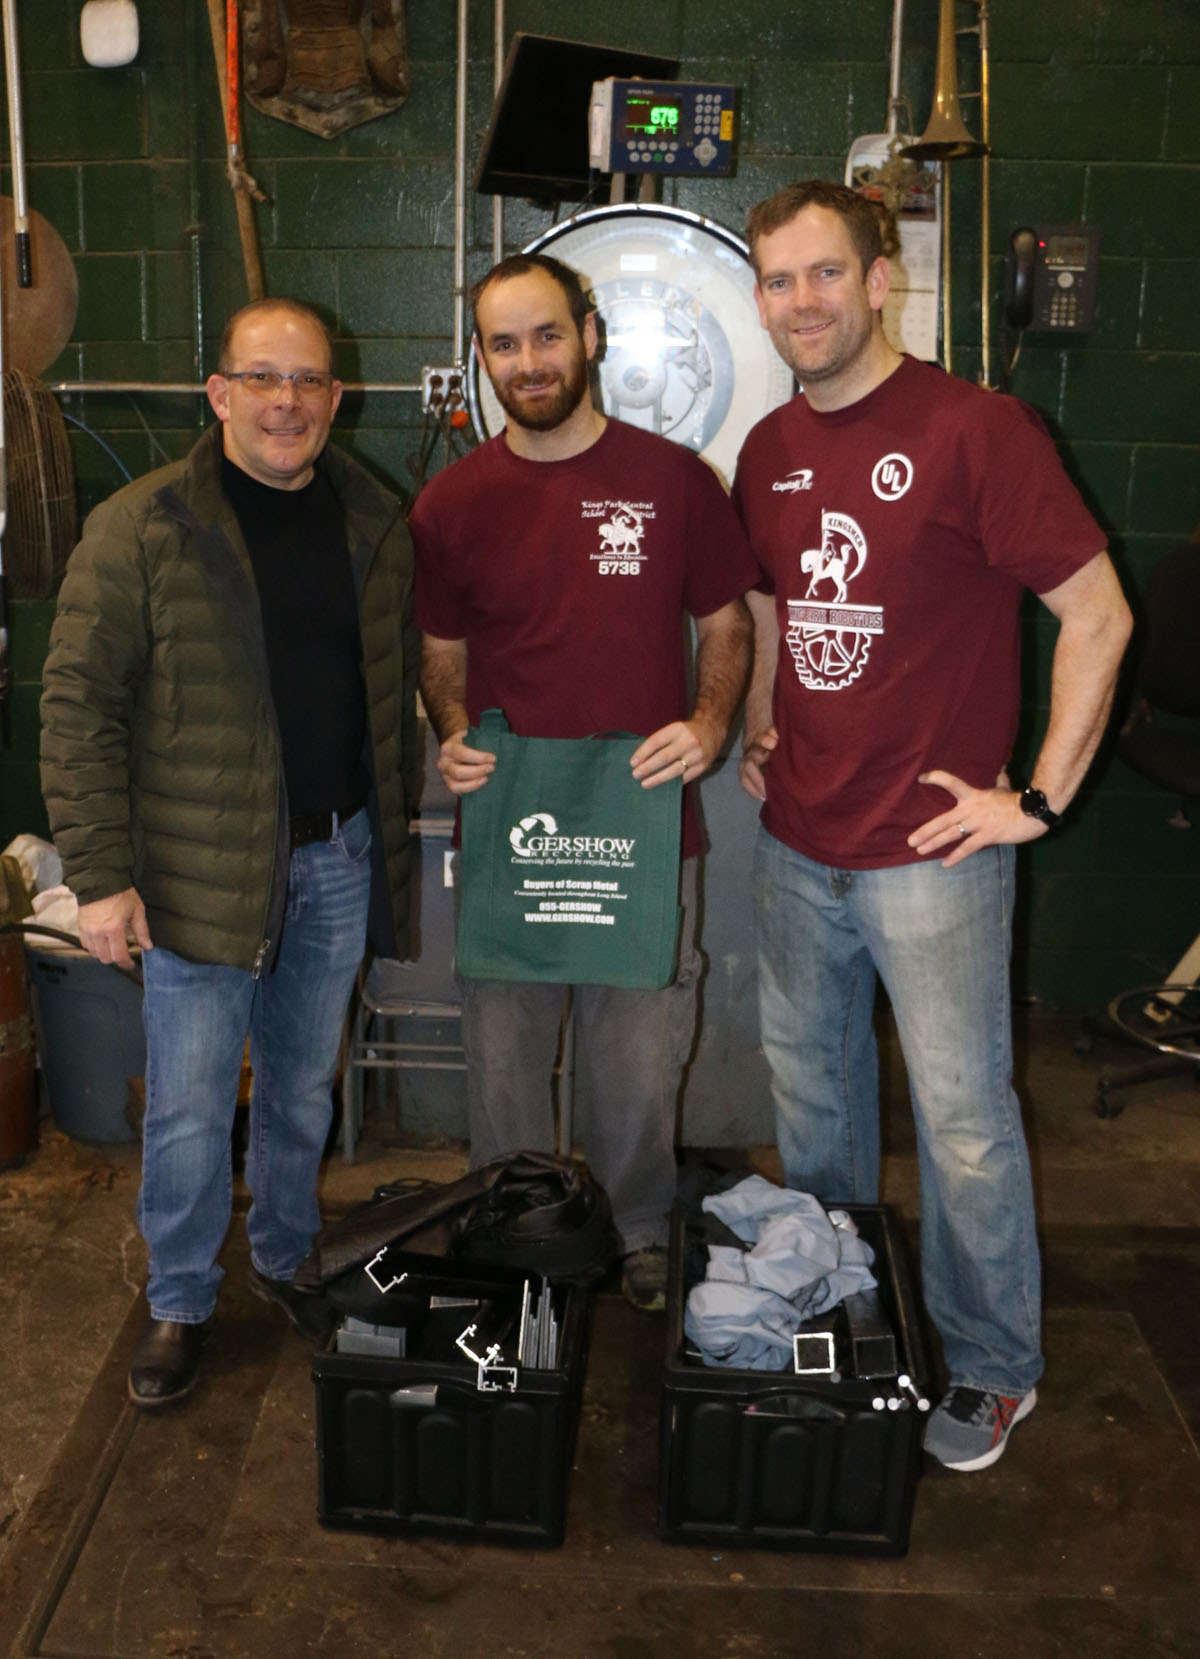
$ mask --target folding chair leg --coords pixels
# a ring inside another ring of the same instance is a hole
[[[575,1046],[573,1016],[573,1001],[569,1000],[567,1006],[563,1023],[558,1083],[558,1119],[557,1149],[560,1156],[570,1158],[573,1146],[573,1121]]]

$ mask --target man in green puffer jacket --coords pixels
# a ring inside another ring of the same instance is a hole
[[[140,1226],[149,1247],[149,1323],[134,1357],[128,1387],[136,1405],[161,1406],[193,1387],[222,1274],[215,1261],[231,1219],[230,1133],[247,1035],[254,1077],[247,1162],[251,1287],[312,1336],[321,1333],[322,1311],[290,1284],[319,1224],[315,1181],[331,1118],[331,1088],[348,998],[367,938],[378,953],[401,954],[406,943],[418,653],[410,619],[412,549],[397,500],[326,440],[343,389],[332,373],[332,341],[317,314],[291,300],[262,300],[230,319],[207,393],[218,420],[184,460],[128,485],[90,515],[63,582],[43,683],[42,781],[53,833],[79,907],[80,941],[98,960],[129,966],[129,936],[142,950],[147,1058]]]

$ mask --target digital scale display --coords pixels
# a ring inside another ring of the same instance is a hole
[[[678,175],[723,175],[732,172],[735,117],[733,85],[679,82],[669,83],[613,78],[593,84],[589,126],[589,157],[592,168],[613,173],[674,173]]]
[[[625,117],[620,134],[623,139],[638,138],[679,137],[681,117],[678,103],[662,101],[661,94],[650,96],[631,94],[625,101]]]

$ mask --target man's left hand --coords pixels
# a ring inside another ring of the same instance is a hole
[[[694,716],[691,720],[672,723],[651,734],[631,756],[633,775],[646,788],[653,788],[677,777],[686,782],[694,780],[707,771],[718,753],[722,734],[715,731],[700,717]]]
[[[1023,843],[1036,839],[1046,832],[1047,824],[1022,812],[1019,793],[1011,789],[1003,775],[998,786],[988,789],[976,789],[951,773],[935,769],[919,776],[918,783],[942,788],[954,797],[954,806],[923,824],[908,837],[908,844],[923,857],[954,848],[940,863],[948,869],[988,845]]]

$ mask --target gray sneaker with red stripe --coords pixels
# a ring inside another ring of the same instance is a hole
[[[948,1468],[962,1472],[978,1471],[991,1465],[1003,1455],[1011,1428],[1032,1412],[1036,1403],[1036,1388],[1020,1398],[960,1386],[950,1388],[928,1421],[924,1443],[925,1449]]]

